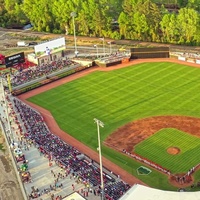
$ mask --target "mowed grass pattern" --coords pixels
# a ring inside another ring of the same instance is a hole
[[[101,140],[104,141],[108,135],[118,128],[131,121],[143,118],[160,115],[182,115],[200,117],[200,69],[168,62],[160,63],[144,63],[117,70],[106,72],[94,72],[86,76],[60,86],[31,98],[28,100],[49,110],[52,114],[61,128],[68,133],[96,151],[98,145],[97,138],[97,129],[95,124],[93,118],[97,118],[104,122],[104,128],[100,128],[101,136]],[[132,173],[134,167],[137,169],[138,165],[129,160],[125,166],[123,161],[117,159],[122,155],[116,156],[117,152],[112,151],[104,146],[102,147],[103,155]],[[155,183],[154,187],[160,187],[160,180],[163,179],[163,175],[157,173],[155,177],[159,178]],[[139,177],[141,178],[152,183],[151,178],[145,177]],[[177,167],[185,164],[185,160],[178,162]],[[161,186],[164,188],[168,181]],[[193,155],[187,155],[190,157]],[[152,175],[156,173],[155,171]]]
[[[158,164],[168,169],[173,173],[187,172],[192,166],[196,166],[199,162],[199,156],[198,152],[200,148],[200,138],[194,136],[184,132],[182,132],[176,129],[163,129],[161,130],[145,140],[136,145],[134,149],[134,152]],[[176,155],[172,155],[166,152],[169,147],[177,147],[180,149],[180,153]]]

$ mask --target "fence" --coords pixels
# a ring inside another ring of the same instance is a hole
[[[169,58],[169,47],[150,47],[148,48],[133,48],[129,49],[131,50],[131,59],[136,59],[153,58]]]

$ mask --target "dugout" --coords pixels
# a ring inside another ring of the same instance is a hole
[[[152,47],[146,48],[146,47],[144,48],[133,48],[129,49],[131,50],[131,59],[136,59],[153,58],[169,58],[169,47]]]

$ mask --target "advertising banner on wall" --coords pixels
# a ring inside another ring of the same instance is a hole
[[[6,67],[12,67],[21,63],[24,63],[25,61],[25,57],[24,52],[23,52],[9,56],[5,57],[5,63]]]
[[[34,46],[35,54],[36,57],[39,58],[44,57],[42,56],[50,55],[57,52],[61,51],[65,49],[65,38],[63,37],[61,38],[60,38],[53,40],[42,43]]]
[[[186,58],[181,56],[178,56],[178,60],[185,61],[186,61]]]
[[[187,62],[194,63],[196,62],[195,59],[191,58],[187,58]]]

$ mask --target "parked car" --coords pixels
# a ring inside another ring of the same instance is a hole
[[[17,46],[20,47],[25,47],[29,46],[29,44],[23,41],[19,41],[18,43],[17,41]]]
[[[34,46],[38,44],[37,42],[29,42],[29,46]]]

